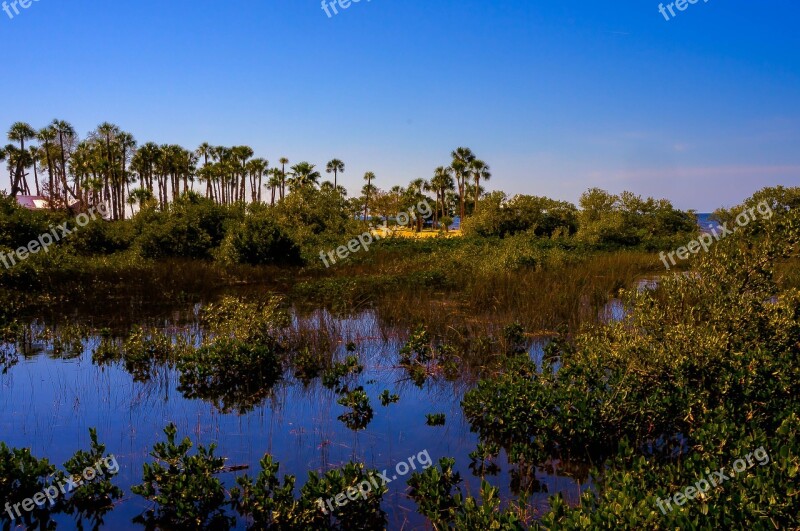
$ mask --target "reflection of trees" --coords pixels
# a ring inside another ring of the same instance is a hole
[[[179,390],[187,398],[198,398],[212,402],[225,414],[235,410],[240,414],[247,413],[256,407],[272,394],[274,386],[282,376],[282,369],[274,347],[263,345],[253,345],[232,339],[224,339],[205,346],[186,356],[179,362],[178,367],[181,373]]]

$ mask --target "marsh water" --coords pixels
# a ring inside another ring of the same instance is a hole
[[[478,440],[463,417],[460,403],[465,392],[477,382],[467,375],[454,380],[431,378],[419,389],[398,366],[399,352],[407,333],[382,323],[378,310],[368,309],[344,316],[322,310],[294,312],[294,320],[307,328],[325,328],[338,338],[338,358],[344,359],[346,343],[353,342],[364,369],[358,380],[368,394],[376,415],[364,431],[352,432],[338,418],[346,409],[337,404],[335,391],[325,388],[318,377],[304,384],[287,372],[265,399],[248,412],[224,412],[208,400],[186,398],[180,390],[178,370],[166,366],[156,367],[145,382],[127,371],[122,363],[98,365],[91,356],[101,342],[99,326],[111,326],[103,334],[118,334],[136,324],[155,325],[173,336],[198,328],[198,303],[189,302],[166,308],[151,307],[151,314],[133,323],[105,308],[81,308],[51,316],[52,322],[31,317],[31,329],[49,327],[56,330],[72,323],[88,323],[95,331],[68,355],[46,340],[35,341],[24,354],[0,376],[0,440],[13,447],[29,447],[36,457],[46,457],[59,467],[77,450],[89,448],[89,427],[95,427],[109,454],[115,455],[121,468],[115,482],[125,490],[126,495],[105,518],[105,529],[137,529],[131,520],[150,506],[147,501],[130,493],[130,487],[141,482],[143,463],[148,462],[153,444],[165,439],[162,429],[170,422],[177,424],[179,437],[188,436],[197,444],[217,444],[217,455],[226,457],[228,466],[245,466],[251,478],[259,472],[259,460],[268,452],[282,465],[279,474],[297,475],[299,489],[310,470],[324,472],[352,460],[365,463],[368,467],[393,471],[396,464],[426,451],[435,464],[442,457],[454,457],[466,491],[476,496],[482,479],[469,467]],[[544,512],[548,496],[561,492],[570,503],[575,503],[587,482],[564,476],[552,465],[527,474],[509,467],[502,453],[498,472],[490,479],[506,500],[515,499],[519,484],[536,485],[527,503]],[[407,475],[390,483],[383,504],[391,529],[424,529],[424,521],[416,512],[414,502],[405,496]],[[537,360],[543,355],[544,340],[531,339],[528,353]],[[427,413],[445,413],[445,426],[426,426]],[[383,407],[378,397],[385,390],[400,396],[399,402]],[[619,303],[613,300],[603,312],[613,320],[621,315]],[[227,488],[232,486],[239,471],[220,475]],[[60,514],[57,520],[67,530],[76,524]]]

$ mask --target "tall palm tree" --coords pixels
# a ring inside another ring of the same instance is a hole
[[[271,206],[275,205],[276,190],[279,190],[283,183],[284,179],[284,175],[282,170],[276,167],[267,171],[270,176],[267,186],[269,186],[271,190]]]
[[[29,146],[28,150],[30,155],[31,160],[33,164],[34,175],[36,195],[38,196],[42,194],[40,194],[40,187],[38,177],[37,166],[37,162],[40,158],[42,154],[41,149],[37,146]]]
[[[451,153],[453,160],[451,166],[455,175],[458,187],[460,208],[460,218],[462,222],[465,215],[465,203],[466,181],[469,171],[469,167],[471,163],[476,157],[470,149],[465,147],[459,147]]]
[[[112,215],[113,219],[118,219],[118,210],[117,197],[116,193],[112,193],[115,188],[117,180],[116,148],[117,144],[117,135],[121,134],[121,129],[117,125],[105,122],[99,125],[96,130],[96,134],[100,139],[103,145],[104,153],[103,152],[105,170],[103,173],[103,181],[104,185],[103,198],[111,204]]]
[[[28,188],[25,176],[23,164],[26,158],[23,154],[27,154],[25,146],[25,141],[36,138],[36,131],[28,124],[24,122],[16,122],[11,127],[8,133],[8,140],[12,142],[19,142],[20,146],[18,156],[16,160],[16,167],[12,179],[11,196],[16,196],[19,191]]]
[[[470,162],[469,167],[471,173],[474,179],[475,187],[475,191],[474,208],[473,212],[477,212],[480,192],[480,180],[488,181],[491,177],[490,168],[485,162],[479,159],[475,159]]]
[[[449,167],[440,166],[434,171],[434,175],[430,180],[431,188],[436,192],[436,200],[435,221],[437,228],[439,225],[439,216],[438,218],[440,196],[441,198],[442,212],[444,216],[445,197],[448,190],[454,190],[454,183],[452,173],[452,169]]]
[[[296,188],[312,187],[316,185],[321,177],[321,174],[315,170],[315,165],[306,162],[302,162],[295,165],[290,168],[292,177],[292,186]]]
[[[56,133],[60,150],[60,184],[63,189],[63,195],[65,206],[68,201],[67,193],[69,193],[76,197],[69,188],[67,181],[67,160],[72,145],[77,139],[77,134],[74,128],[70,123],[63,120],[54,119],[51,125]]]
[[[136,150],[137,142],[131,133],[123,131],[117,136],[118,148],[121,152],[120,161],[120,178],[117,185],[117,191],[120,215],[120,219],[125,219],[124,198],[126,193],[130,195],[130,186],[131,182],[135,182],[135,175],[129,171],[127,164],[132,157]],[[131,215],[133,215],[133,207],[131,207]]]
[[[289,159],[285,157],[280,157],[279,162],[281,165],[281,174],[282,174],[280,190],[280,199],[283,200],[285,195],[286,176],[285,165],[289,163]]]
[[[223,146],[214,146],[212,149],[212,156],[217,163],[214,169],[214,179],[211,187],[214,188],[217,199],[220,204],[227,204],[228,200],[227,193],[229,177],[229,160],[231,156],[229,149]]]
[[[205,169],[209,164],[209,158],[213,156],[213,147],[207,142],[203,142],[195,151],[196,154],[203,159],[203,171],[201,176],[206,182],[206,198],[211,198],[211,179],[209,179],[211,172]]]
[[[261,158],[257,158],[247,162],[247,170],[250,176],[251,194],[251,202],[261,201],[261,194],[262,182],[264,173],[268,171],[269,162],[265,159]]]
[[[364,189],[365,193],[364,220],[367,221],[367,216],[369,199],[372,186],[371,181],[377,178],[373,172],[366,172],[363,178],[367,183]]]
[[[345,164],[340,160],[335,158],[327,163],[326,172],[329,173],[334,173],[334,189],[338,189],[338,172],[345,173]]]
[[[52,197],[55,195],[54,179],[53,156],[51,148],[52,144],[56,137],[56,132],[52,125],[40,129],[37,133],[37,140],[43,144],[44,151],[48,174],[48,186],[47,190],[48,196],[51,200],[50,203],[52,209],[53,207]]]

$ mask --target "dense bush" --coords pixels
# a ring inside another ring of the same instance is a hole
[[[523,232],[529,232],[541,237],[550,237],[556,234],[570,235],[576,233],[578,226],[577,222],[578,214],[576,207],[569,203],[541,197],[518,195],[508,199],[503,192],[493,192],[480,202],[478,211],[471,216],[462,221],[462,231],[467,235],[475,235],[485,237],[496,236],[503,237]]]
[[[212,251],[220,245],[225,235],[225,223],[233,218],[241,217],[240,208],[219,206],[212,201],[190,192],[172,203],[166,211],[158,211],[153,208],[143,208],[133,219],[134,226],[138,229],[139,235],[136,241],[144,257],[149,258],[180,257],[184,258],[207,259],[212,257]]]
[[[108,255],[124,251],[130,248],[135,237],[134,228],[130,221],[109,222],[98,217],[98,218],[89,222],[86,226],[78,228],[70,236],[68,242],[70,246],[77,255]]]
[[[27,246],[29,242],[35,240],[42,234],[50,231],[50,226],[65,221],[68,217],[62,212],[36,211],[19,206],[15,198],[0,193],[0,250],[7,250],[16,249],[22,246]]]
[[[780,291],[773,280],[774,264],[796,254],[800,235],[800,212],[793,209],[743,229],[716,244],[698,263],[693,274],[664,277],[655,290],[631,291],[626,296],[627,315],[619,322],[586,330],[571,341],[555,341],[539,367],[526,355],[512,357],[500,375],[483,381],[465,395],[462,408],[485,448],[505,449],[513,462],[545,463],[552,459],[593,462],[597,490],[586,494],[580,507],[570,509],[558,498],[541,525],[553,529],[618,528],[690,528],[713,529],[733,526],[796,528],[800,511],[800,447],[797,437],[800,396],[800,291]],[[655,502],[696,482],[707,469],[716,470],[764,446],[773,463],[741,475],[683,508],[662,514]]]
[[[666,249],[685,244],[687,240],[695,236],[699,229],[693,213],[676,210],[668,200],[643,199],[630,192],[624,192],[617,197],[599,189],[591,189],[581,196],[580,205],[578,238],[589,243],[613,247],[642,245],[649,249]]]
[[[303,261],[300,248],[297,244],[277,222],[274,215],[268,210],[253,207],[243,220],[232,225],[228,231],[221,250],[221,256],[225,261],[254,265],[266,265],[289,266],[301,265]]]

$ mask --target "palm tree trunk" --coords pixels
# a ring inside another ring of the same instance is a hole
[[[40,188],[38,180],[37,165],[35,157],[33,160],[34,177],[35,181],[36,195],[41,195],[40,192]]]

